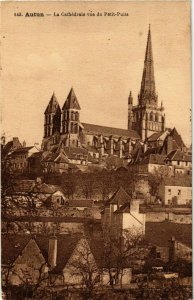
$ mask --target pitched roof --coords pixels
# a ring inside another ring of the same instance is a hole
[[[179,149],[171,151],[167,156],[167,159],[174,161],[182,161],[191,162],[192,158],[192,156],[188,154],[183,152],[182,150]]]
[[[187,176],[183,176],[179,177],[164,177],[161,183],[165,185],[166,186],[180,186],[191,187],[192,185],[192,178]]]
[[[61,187],[57,186],[58,185],[54,185],[43,183],[41,184],[37,184],[33,187],[32,192],[35,193],[51,194],[52,194],[59,190],[61,191]]]
[[[174,236],[177,241],[181,242],[190,247],[192,247],[192,225],[190,224],[182,224],[166,222],[146,222],[145,231],[145,236],[148,241],[149,242],[154,245],[162,247],[167,247],[168,245],[168,240],[169,240]]]
[[[109,200],[108,199],[107,204],[116,204],[121,205],[126,203],[130,203],[131,198],[127,192],[122,188],[124,187],[119,187]]]
[[[169,135],[173,137],[173,139],[177,142],[175,143],[179,146],[177,147],[185,147],[185,145],[180,134],[178,133],[175,127],[174,127],[170,133]]]
[[[84,130],[86,133],[95,135],[112,136],[117,138],[122,137],[127,138],[140,139],[140,137],[137,132],[133,130],[129,130],[116,128],[104,126],[97,125],[85,123],[82,123]]]
[[[12,155],[17,154],[19,154],[26,153],[34,147],[35,146],[31,146],[29,147],[25,147],[19,148],[13,151],[12,154]]]
[[[147,140],[153,142],[151,141],[156,141],[165,133],[162,131],[160,132],[153,133],[150,137],[149,136]]]
[[[74,109],[79,110],[81,109],[76,96],[74,91],[72,87],[65,102],[62,109],[64,110],[65,109]]]
[[[91,207],[93,203],[93,200],[89,200],[85,199],[86,200],[69,200],[68,202],[70,207]]]
[[[76,159],[78,158],[78,154],[79,155],[87,156],[88,154],[88,150],[84,148],[80,147],[64,147],[63,149],[67,157],[71,159]]]
[[[141,161],[140,160],[140,164],[152,164],[165,165],[165,156],[158,154],[151,154],[145,158]]]
[[[45,111],[45,114],[52,113],[61,112],[61,110],[58,102],[56,97],[54,93],[53,94]]]

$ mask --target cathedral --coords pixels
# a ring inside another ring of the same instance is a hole
[[[142,145],[153,134],[165,131],[165,117],[163,105],[158,103],[158,96],[155,89],[154,66],[152,49],[151,32],[149,27],[144,63],[144,66],[140,91],[138,97],[138,104],[134,106],[133,101],[132,92],[130,92],[128,99],[128,129],[122,129],[96,125],[81,122],[80,118],[81,110],[80,104],[73,89],[71,89],[62,108],[60,106],[54,93],[44,113],[44,135],[42,143],[43,159],[45,163],[52,162],[58,163],[59,169],[63,163],[63,168],[70,163],[75,164],[86,165],[89,163],[98,163],[108,157],[115,157],[126,161],[126,163],[130,162],[132,154],[138,147],[138,145]]]

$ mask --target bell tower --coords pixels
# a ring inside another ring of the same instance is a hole
[[[165,116],[163,113],[164,109],[162,103],[160,107],[158,104],[158,96],[156,92],[155,86],[154,67],[152,47],[151,33],[150,24],[149,26],[145,57],[144,62],[144,66],[141,84],[140,92],[138,96],[138,105],[132,108],[133,114],[133,121],[132,128],[137,131],[143,140],[144,140],[154,133],[159,132],[163,132],[165,129]]]
[[[45,111],[44,116],[45,114],[44,127],[44,138],[47,138],[53,135],[57,132],[60,133],[61,121],[61,110],[56,97],[54,93],[53,94]]]
[[[66,145],[69,146],[73,146],[77,147],[79,143],[79,139],[80,121],[80,111],[81,109],[73,88],[72,87],[65,102],[62,109],[62,123],[61,121],[62,135],[64,135],[65,136],[67,141]]]

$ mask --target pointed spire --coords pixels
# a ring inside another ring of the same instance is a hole
[[[75,109],[79,110],[81,109],[76,96],[74,91],[73,86],[70,91],[66,100],[62,109]]]
[[[128,104],[133,104],[133,100],[132,93],[131,90],[128,98]]]
[[[155,91],[155,84],[154,73],[153,58],[152,47],[151,34],[150,23],[148,33],[146,50],[144,63],[144,67],[141,85],[140,96],[140,104],[144,104],[151,100],[157,101],[157,97]]]
[[[54,92],[53,92],[52,96],[47,107],[45,111],[45,115],[47,113],[54,113],[58,111],[56,110],[60,110],[61,111],[60,107]]]

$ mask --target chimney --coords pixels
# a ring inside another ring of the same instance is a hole
[[[25,149],[26,145],[26,141],[24,140],[22,145]]]
[[[169,262],[170,262],[174,261],[175,257],[175,243],[176,241],[174,236],[173,235],[169,241],[168,240],[169,244]]]
[[[147,142],[144,142],[143,146],[144,152],[144,154],[147,150]]]
[[[18,137],[13,137],[13,148],[16,149],[21,147],[22,146],[20,142],[19,141]]]
[[[139,213],[139,200],[135,199],[131,199],[133,200],[130,202],[130,212],[133,213]]]
[[[52,269],[56,266],[57,258],[57,240],[56,236],[53,236],[49,238],[49,243],[48,258],[48,262],[50,266]]]

